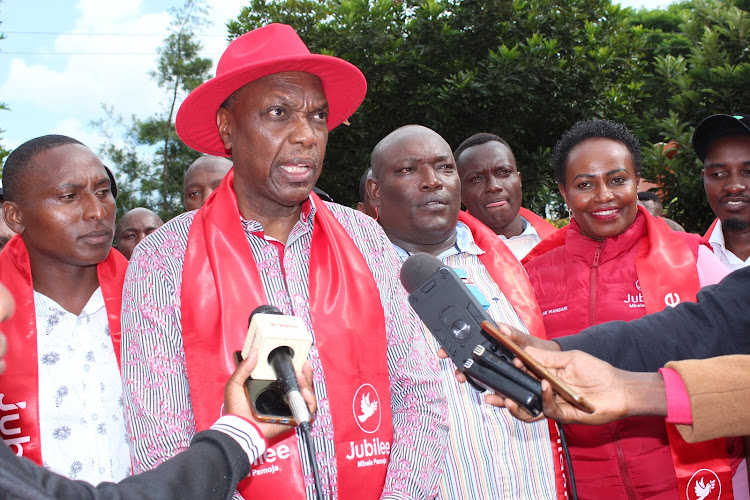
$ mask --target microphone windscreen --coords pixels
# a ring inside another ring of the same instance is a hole
[[[433,256],[424,252],[420,252],[412,255],[406,259],[402,266],[400,273],[400,280],[406,291],[411,294],[415,289],[426,281],[429,277],[433,275],[444,265],[440,260]]]
[[[259,313],[262,314],[271,314],[282,315],[283,313],[276,307],[272,305],[260,305],[253,310],[249,317],[248,326],[252,321],[254,315]]]

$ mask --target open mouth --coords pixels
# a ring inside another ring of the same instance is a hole
[[[595,211],[594,212],[590,212],[590,216],[597,219],[602,220],[608,220],[616,218],[619,214],[621,210],[620,208],[610,208]]]
[[[722,205],[724,205],[728,210],[733,211],[737,211],[742,209],[746,207],[750,202],[747,198],[738,198],[727,198],[722,200]]]

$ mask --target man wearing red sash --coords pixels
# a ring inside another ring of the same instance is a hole
[[[121,406],[122,386],[118,367],[121,290],[127,262],[112,246],[116,209],[111,180],[105,168],[93,152],[76,140],[65,136],[49,135],[30,140],[14,150],[6,160],[3,175],[5,202],[3,206],[4,218],[16,234],[0,254],[0,281],[6,284],[16,299],[16,314],[2,327],[11,340],[7,356],[8,369],[0,386],[0,433],[4,441],[17,454],[69,477],[95,483],[120,480],[130,473],[129,452]]]
[[[232,352],[243,345],[250,313],[259,305],[272,304],[286,314],[302,317],[315,340],[309,354],[319,408],[311,431],[324,495],[330,498],[428,498],[436,491],[446,441],[445,400],[436,377],[437,363],[420,333],[420,322],[408,305],[398,279],[399,259],[379,225],[362,213],[320,200],[311,190],[320,174],[329,130],[346,120],[363,101],[367,85],[359,69],[338,58],[311,54],[291,27],[273,23],[234,40],[221,57],[216,76],[188,95],[177,115],[176,130],[186,144],[204,153],[232,157],[234,166],[200,210],[183,214],[170,221],[138,246],[132,257],[123,294],[123,366],[126,403],[136,471],[150,468],[186,447],[194,432],[206,428],[221,411],[221,383],[233,369]],[[273,443],[238,490],[248,498],[315,498],[315,488],[301,437],[291,431]]]
[[[706,118],[696,127],[692,140],[695,153],[704,165],[701,173],[708,202],[717,218],[704,236],[716,254],[729,270],[733,270],[750,265],[750,116],[742,114],[729,115],[717,114]]]
[[[485,133],[478,133],[464,140],[455,151],[454,155],[461,182],[461,200],[469,213],[496,233],[520,261],[536,244],[556,230],[554,226],[534,213],[522,207],[522,177],[517,168],[514,154],[506,141],[495,134]]]
[[[411,125],[397,129],[380,141],[372,152],[372,177],[368,183],[370,197],[378,210],[380,222],[403,261],[413,252],[427,252],[437,257],[471,282],[484,298],[485,305],[493,318],[544,338],[543,324],[531,287],[519,262],[494,233],[468,214],[460,212],[460,181],[450,147],[440,135],[426,127]],[[448,398],[450,436],[439,496],[446,499],[471,498],[486,498],[554,500],[566,496],[556,448],[554,453],[547,421],[526,425],[488,405],[481,394],[468,385],[458,383],[454,376],[455,367],[450,359],[442,359],[440,372],[442,384]],[[422,331],[435,352],[440,347],[427,330]]]

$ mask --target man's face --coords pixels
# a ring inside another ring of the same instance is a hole
[[[196,210],[202,207],[208,197],[219,185],[224,177],[231,167],[232,163],[226,159],[212,156],[205,156],[197,159],[190,167],[186,173],[184,181],[184,189],[183,198],[186,211]]]
[[[118,250],[129,260],[136,245],[146,237],[160,227],[163,223],[159,216],[147,209],[143,208],[136,208],[125,214],[117,225],[115,236],[115,244]]]
[[[715,215],[722,221],[722,225],[725,230],[740,230],[747,229],[750,222],[750,134],[719,138],[710,145],[705,158],[702,174],[704,186],[709,204]]]
[[[503,233],[506,227],[514,221],[518,216],[522,201],[522,182],[521,175],[518,171],[513,153],[508,147],[498,141],[491,141],[486,143],[468,148],[460,155],[459,171],[461,178],[461,197],[467,211],[498,234]]]
[[[409,127],[401,132],[373,161],[380,164],[374,172],[374,182],[370,180],[371,194],[375,205],[379,207],[379,221],[391,240],[398,245],[403,242],[413,245],[434,245],[446,240],[454,233],[460,208],[460,183],[450,147],[437,133],[422,127]]]
[[[22,200],[17,202],[6,202],[3,207],[6,220],[15,232],[21,234],[30,256],[33,265],[53,265],[92,266],[104,260],[110,252],[114,233],[116,204],[111,191],[111,182],[101,162],[91,150],[80,144],[66,144],[40,153],[35,156],[24,180],[25,192]]]
[[[250,83],[238,91],[230,110],[221,108],[218,113],[220,135],[226,148],[231,150],[235,168],[235,188],[241,208],[248,207],[258,215],[267,216],[280,208],[297,207],[307,199],[320,174],[328,136],[327,124],[328,104],[319,79],[312,74],[300,72],[288,72],[270,75]]]

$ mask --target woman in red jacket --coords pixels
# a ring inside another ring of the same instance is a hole
[[[555,176],[561,193],[572,215],[571,224],[542,241],[524,261],[541,309],[548,338],[572,334],[593,325],[613,320],[631,320],[686,300],[693,301],[700,286],[720,281],[727,271],[696,235],[675,232],[636,204],[641,171],[640,148],[637,139],[622,125],[605,119],[578,123],[562,136],[554,151]],[[748,490],[742,440],[717,440],[699,445],[687,445],[662,417],[636,417],[601,426],[565,425],[580,498],[592,500],[633,499],[687,499],[731,498],[733,474],[744,481],[734,487],[734,499],[747,498]],[[711,470],[713,483],[705,481],[697,472],[704,469]],[[714,496],[699,496],[707,491]]]

